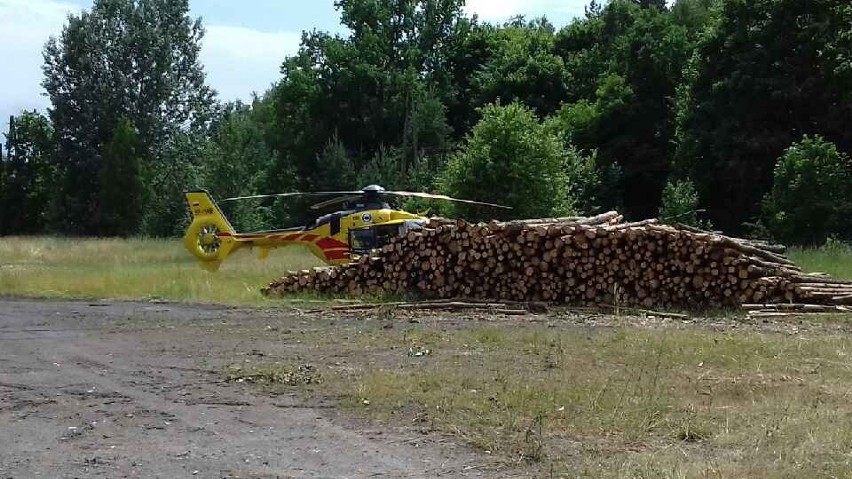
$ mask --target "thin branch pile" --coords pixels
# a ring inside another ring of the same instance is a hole
[[[655,220],[626,223],[616,211],[587,218],[555,218],[474,224],[437,218],[426,223],[422,230],[411,231],[350,265],[312,269],[290,274],[270,284],[262,293],[271,297],[297,291],[352,294],[412,293],[429,298],[459,298],[580,305],[634,305],[648,307],[688,308],[750,305],[753,310],[774,309],[778,303],[820,305],[825,308],[852,303],[852,283],[804,273],[784,255],[784,246],[729,237],[684,226],[661,225]]]

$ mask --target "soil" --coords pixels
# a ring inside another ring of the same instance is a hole
[[[492,459],[444,437],[372,426],[340,416],[333,403],[304,394],[269,394],[251,384],[226,382],[221,371],[237,357],[288,346],[266,344],[262,333],[273,322],[276,327],[306,328],[311,324],[304,316],[288,310],[257,310],[197,305],[133,302],[46,301],[0,297],[0,478],[78,477],[345,478],[378,477],[399,478],[512,476],[511,471],[499,470]]]
[[[296,389],[271,392],[245,382],[228,382],[223,372],[228,366],[255,361],[297,360],[305,363],[344,360],[348,351],[329,351],[327,345],[346,340],[333,336],[340,328],[365,319],[345,312],[274,309],[266,310],[176,303],[61,301],[0,298],[0,478],[60,477],[351,478],[515,477],[530,475],[462,445],[458,439],[406,428],[363,422],[341,414],[334,399]],[[659,328],[707,328],[718,331],[751,331],[788,334],[808,332],[852,332],[852,321],[797,318],[747,321],[735,318],[688,320],[561,311],[523,317],[490,316],[483,313],[443,313],[409,312],[390,318],[375,314],[370,326],[379,329],[393,327],[392,321],[429,324],[440,322],[442,328],[469,328],[486,321],[520,328],[532,322],[557,327],[604,328],[625,326]],[[318,348],[298,338],[326,337],[325,346]]]

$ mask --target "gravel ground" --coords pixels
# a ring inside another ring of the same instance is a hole
[[[269,395],[249,385],[223,382],[221,368],[236,356],[262,345],[264,325],[272,321],[297,328],[307,323],[297,312],[256,310],[181,304],[125,302],[40,301],[14,298],[0,301],[0,478],[61,477],[229,477],[335,478],[386,477],[482,477],[509,476],[513,473],[498,469],[489,459],[441,436],[421,435],[413,431],[380,429],[342,417],[331,402],[306,398],[304,394]],[[255,341],[248,345],[245,335],[228,335],[228,327],[257,330]]]

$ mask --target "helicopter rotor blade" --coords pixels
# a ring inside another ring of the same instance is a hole
[[[364,196],[359,194],[356,196],[341,196],[330,199],[310,206],[310,210],[319,210],[324,208],[330,206],[341,203],[351,202],[362,198]]]
[[[414,197],[428,199],[433,199],[454,202],[467,204],[487,206],[504,209],[513,209],[510,207],[492,203],[469,200],[460,199],[442,195],[418,192],[396,191],[387,191],[383,194],[388,195],[404,197]]]
[[[220,200],[221,202],[242,200],[251,199],[274,198],[309,196],[334,196],[360,194],[362,192],[352,191],[338,191],[336,192],[296,192],[258,195],[245,196],[228,198]]]

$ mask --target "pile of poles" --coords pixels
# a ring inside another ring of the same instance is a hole
[[[593,306],[678,308],[743,307],[756,315],[765,314],[842,311],[852,304],[852,282],[836,280],[817,274],[806,274],[784,255],[784,246],[730,237],[681,225],[668,226],[654,220],[626,223],[616,211],[586,218],[553,218],[472,224],[461,220],[431,219],[419,230],[410,231],[348,265],[292,272],[262,290],[267,297],[306,291],[334,294],[409,294],[432,299],[463,298],[487,300]]]

